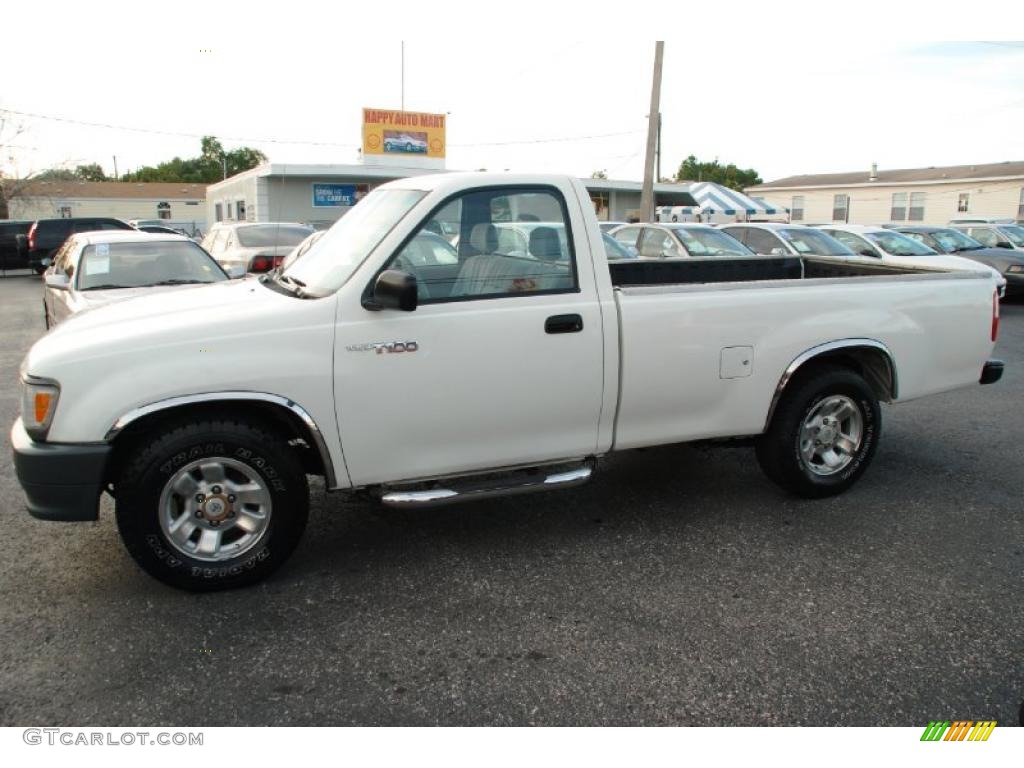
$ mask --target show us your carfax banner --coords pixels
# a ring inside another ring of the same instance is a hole
[[[363,108],[363,155],[418,156],[432,158],[444,158],[446,149],[446,116],[442,114]]]

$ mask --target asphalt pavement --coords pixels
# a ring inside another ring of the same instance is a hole
[[[37,522],[25,512],[9,455],[0,462],[0,726],[399,725],[927,725],[929,720],[988,719],[1015,725],[1024,695],[1024,517],[1024,303],[1005,304],[997,355],[1008,362],[1003,381],[883,409],[882,441],[872,467],[854,489],[839,498],[811,502],[788,497],[762,476],[750,448],[742,446],[675,446],[629,452],[607,459],[593,482],[581,489],[416,512],[394,512],[314,486],[310,527],[292,559],[270,580],[252,588],[202,596],[176,591],[143,574],[119,543],[108,498],[96,523]],[[18,411],[17,366],[32,343],[44,333],[38,277],[0,277],[0,427],[9,428]]]

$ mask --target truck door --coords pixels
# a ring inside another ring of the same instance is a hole
[[[571,187],[567,186],[491,187],[471,190],[444,201],[386,261],[383,269],[400,270],[416,277],[419,303],[414,311],[354,309],[347,301],[341,306],[335,351],[335,389],[339,427],[349,475],[357,486],[592,455],[596,450],[604,384],[601,316],[587,239],[582,214]],[[458,229],[457,245],[446,255],[435,234],[439,226]],[[377,275],[354,288],[367,297]]]

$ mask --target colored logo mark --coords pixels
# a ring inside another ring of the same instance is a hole
[[[921,737],[920,741],[987,741],[997,724],[997,721],[930,721]]]

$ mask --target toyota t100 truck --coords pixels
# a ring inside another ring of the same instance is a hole
[[[308,475],[321,475],[328,490],[372,492],[388,505],[412,509],[497,495],[568,487],[587,481],[600,457],[612,451],[710,438],[755,437],[757,458],[767,477],[794,494],[818,498],[844,491],[864,473],[877,449],[881,427],[880,401],[899,401],[999,379],[1003,364],[990,358],[998,327],[997,285],[982,273],[879,265],[860,258],[708,255],[668,260],[608,260],[588,192],[579,181],[557,175],[434,174],[385,184],[369,194],[297,261],[271,274],[129,301],[77,315],[39,340],[23,361],[23,410],[11,433],[16,468],[31,515],[48,520],[96,520],[102,491],[114,498],[117,525],[129,553],[153,576],[177,587],[206,590],[250,584],[268,575],[291,554],[307,523]],[[451,245],[437,231],[458,232]]]

